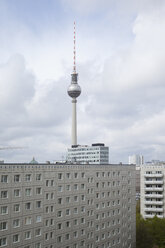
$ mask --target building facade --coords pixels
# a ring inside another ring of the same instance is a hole
[[[129,157],[129,164],[137,164],[135,165],[140,166],[144,164],[144,159],[143,155],[135,154],[130,156]]]
[[[165,216],[164,201],[164,194],[165,184],[164,179],[165,169],[165,165],[161,164],[163,165],[146,165],[141,167],[141,213],[144,218],[153,218],[155,215],[160,218],[164,218]]]
[[[86,146],[88,145],[81,146],[83,145],[78,145],[68,149],[67,157],[67,161],[72,163],[77,162],[81,164],[109,164],[109,147],[108,147],[101,143],[95,143],[97,144],[92,144],[92,146]]]
[[[135,222],[135,166],[131,165],[94,165],[40,164],[0,164],[0,247],[13,248],[92,248],[135,248],[136,231]]]

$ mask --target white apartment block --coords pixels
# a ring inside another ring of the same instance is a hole
[[[165,165],[161,164],[163,165],[147,165],[141,166],[141,213],[144,218],[153,218],[155,215],[160,218],[164,218],[165,216],[164,198],[165,184],[164,178],[165,172]]]
[[[135,220],[135,166],[131,165],[99,165],[35,164],[0,164],[0,247],[11,248],[95,248],[135,248],[136,233]]]
[[[129,157],[129,164],[137,164],[135,165],[140,166],[144,164],[144,159],[143,155],[135,154],[130,156]]]
[[[109,164],[109,147],[108,147],[101,143],[95,143],[97,144],[92,144],[92,146],[83,145],[85,146],[78,145],[68,149],[67,160],[67,161],[72,163],[77,162],[81,164]]]

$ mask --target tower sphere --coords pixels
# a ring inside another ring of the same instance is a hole
[[[77,98],[81,93],[81,89],[79,85],[76,83],[71,83],[70,86],[69,86],[67,91],[69,96],[73,98]]]

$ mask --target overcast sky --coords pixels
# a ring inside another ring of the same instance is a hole
[[[76,43],[77,55],[77,70],[82,93],[78,100],[77,108],[78,112],[78,144],[89,144],[102,141],[110,148],[110,163],[128,162],[128,156],[132,154],[143,154],[146,161],[153,159],[165,160],[165,13],[165,0],[155,0],[38,0],[0,0],[0,147],[25,147],[24,149],[0,150],[0,158],[8,162],[29,162],[33,156],[40,162],[61,160],[65,158],[67,149],[71,143],[71,99],[67,94],[67,88],[70,84],[73,60],[73,22],[76,21],[77,39]]]

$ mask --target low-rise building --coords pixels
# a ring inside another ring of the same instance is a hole
[[[72,146],[72,147],[68,149],[67,158],[67,162],[69,162],[74,163],[74,162],[82,164],[109,164],[109,147],[106,146],[102,143],[95,143],[90,146],[84,145],[80,145]]]

